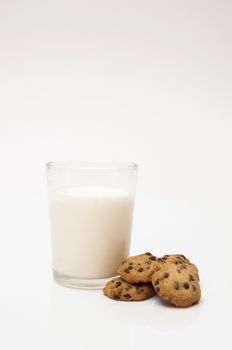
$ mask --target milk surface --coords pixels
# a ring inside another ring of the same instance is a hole
[[[80,278],[103,278],[115,276],[117,267],[121,261],[128,257],[129,251],[131,229],[133,210],[133,196],[128,192],[122,189],[107,187],[69,187],[55,190],[50,195],[50,204],[53,258],[53,267],[56,272],[69,276]]]

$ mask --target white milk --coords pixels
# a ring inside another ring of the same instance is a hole
[[[129,253],[130,238],[133,209],[133,198],[130,193],[122,189],[106,187],[70,187],[68,188],[62,188],[52,192],[50,196],[51,221],[52,237],[53,261],[53,267],[55,271],[61,274],[78,278],[104,278],[116,275],[116,269],[123,259],[127,258]]]

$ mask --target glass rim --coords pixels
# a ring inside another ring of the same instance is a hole
[[[46,163],[46,167],[47,169],[60,168],[68,168],[84,170],[126,170],[124,169],[131,170],[137,170],[138,168],[138,164],[134,162],[130,162],[104,161],[68,161],[65,160],[61,161],[50,161]]]

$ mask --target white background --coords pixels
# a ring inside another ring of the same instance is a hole
[[[0,176],[1,238],[0,250],[1,274],[0,290],[1,350],[25,349],[137,349],[145,348],[180,349],[231,349],[230,325],[232,308],[231,297],[232,279],[231,275],[232,193],[232,110],[231,100],[232,68],[232,2],[224,0],[130,0],[87,0],[83,1],[59,0],[0,0],[0,146],[1,168]],[[118,303],[105,298],[100,291],[81,291],[62,288],[53,283],[51,275],[50,240],[46,192],[45,161],[62,160],[96,160],[137,161],[140,166],[133,231],[132,254],[149,250],[158,255],[174,252],[184,253],[199,266],[201,276],[203,296],[200,304],[188,309],[177,309],[161,305],[157,298],[141,303]]]

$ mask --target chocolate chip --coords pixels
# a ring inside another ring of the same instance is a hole
[[[182,265],[183,270],[184,269],[187,269],[186,265]]]
[[[124,270],[125,273],[129,273],[129,268],[127,268],[125,269]]]
[[[189,284],[187,282],[183,284],[183,285],[185,289],[189,289]]]
[[[148,258],[151,259],[149,260],[156,261],[156,257],[154,256],[152,256]]]
[[[193,292],[194,291],[196,291],[196,289],[195,285],[192,285]]]
[[[117,282],[115,285],[115,287],[119,287],[121,284],[121,282]]]
[[[175,281],[173,285],[175,290],[178,290],[179,288],[179,283]]]
[[[168,259],[170,255],[166,255],[168,254],[164,255],[161,259],[165,261],[168,260]]]
[[[150,265],[151,264],[152,264],[151,260],[147,260],[146,263]]]
[[[144,253],[147,255],[153,255],[149,252]]]
[[[136,271],[141,272],[143,272],[144,269],[141,267]]]
[[[181,270],[178,268],[175,270],[179,273],[181,273]]]
[[[190,273],[189,278],[190,283],[191,281],[195,281],[194,277],[193,277]]]
[[[180,255],[180,257],[181,257],[186,260],[187,260],[185,256],[184,255]]]
[[[120,295],[118,294],[113,294],[113,298],[116,299],[120,300],[118,299],[120,299]]]
[[[168,278],[169,277],[169,273],[167,272],[165,272],[163,276],[164,278]]]
[[[177,266],[179,263],[179,261],[176,260],[175,263]]]
[[[129,266],[128,268],[129,270],[133,269],[133,266]]]
[[[157,261],[162,262],[163,262],[163,259],[162,258],[158,258]],[[156,260],[156,259],[155,258],[155,260]]]
[[[150,269],[150,266],[148,266],[147,269]]]
[[[160,288],[158,287],[156,287],[155,290],[158,294],[160,290]]]
[[[125,298],[131,298],[131,295],[128,293],[127,293],[123,295]]]

